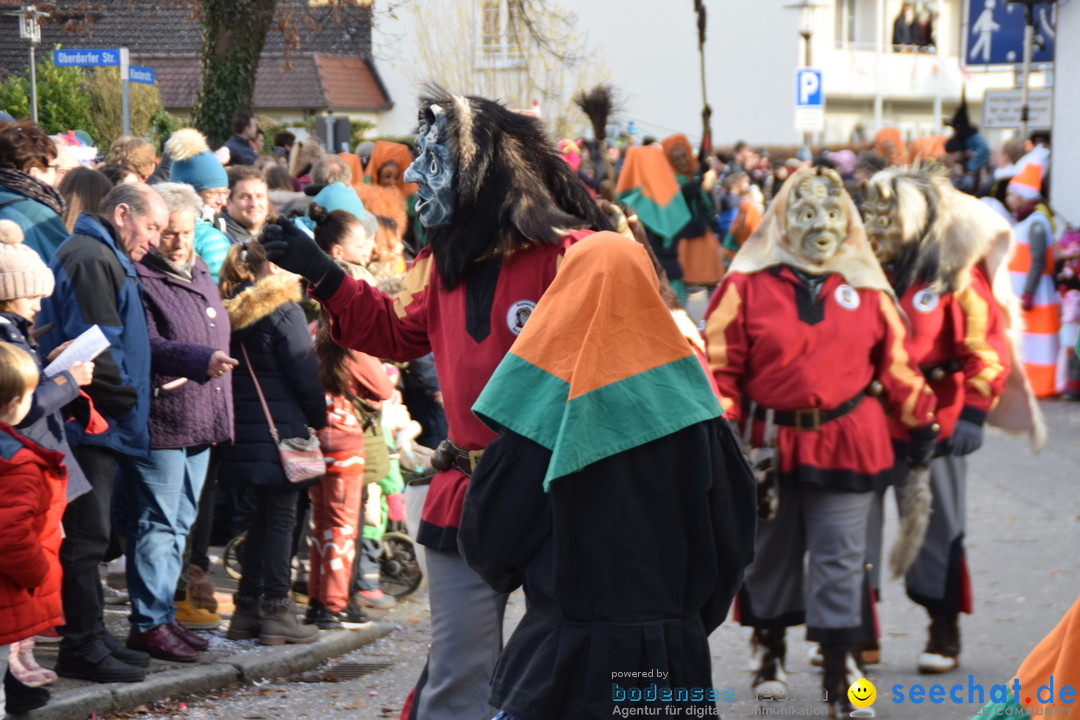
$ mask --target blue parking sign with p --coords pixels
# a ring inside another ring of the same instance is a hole
[[[810,68],[798,68],[795,75],[796,81],[796,108],[824,108],[824,93],[822,79],[822,70]]]

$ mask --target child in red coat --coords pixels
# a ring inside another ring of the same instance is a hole
[[[47,690],[23,686],[6,669],[11,644],[63,623],[60,593],[61,571],[58,555],[61,542],[61,519],[65,506],[67,476],[62,453],[45,449],[19,434],[12,428],[26,416],[39,376],[38,365],[26,351],[10,343],[0,343],[0,666],[6,670],[0,700],[6,700],[7,713],[18,714],[45,704],[50,696]]]

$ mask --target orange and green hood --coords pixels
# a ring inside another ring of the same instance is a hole
[[[723,414],[703,368],[660,297],[656,274],[644,248],[616,233],[600,232],[589,236],[568,249],[557,276],[536,307],[524,329],[472,407],[477,416],[495,430],[509,429],[549,449],[553,453],[544,481],[545,490],[557,478],[571,474],[595,462]]]
[[[668,160],[663,147],[655,144],[647,146],[629,148],[619,175],[616,191],[619,200],[632,207],[643,224],[652,232],[669,242],[691,220],[691,213],[683,196],[674,170]]]

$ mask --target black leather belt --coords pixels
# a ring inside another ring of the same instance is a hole
[[[793,427],[800,431],[817,431],[823,423],[839,418],[853,411],[862,401],[866,393],[864,391],[831,410],[822,410],[818,408],[813,408],[793,410],[774,410],[774,416],[773,420],[777,425]],[[753,413],[756,420],[765,421],[768,408],[758,406]]]
[[[961,371],[963,368],[961,361],[957,359],[946,361],[930,365],[920,366],[920,371],[928,380],[935,381],[939,381],[943,379],[947,376]]]
[[[436,448],[432,455],[431,464],[434,469],[440,472],[448,470],[452,467],[457,468],[467,476],[471,475],[484,450],[469,451],[458,446],[447,438]]]

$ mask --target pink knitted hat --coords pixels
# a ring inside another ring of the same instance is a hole
[[[22,230],[15,222],[8,220],[0,220],[0,301],[52,295],[54,285],[53,272],[48,268],[36,252],[22,243],[24,236]]]

